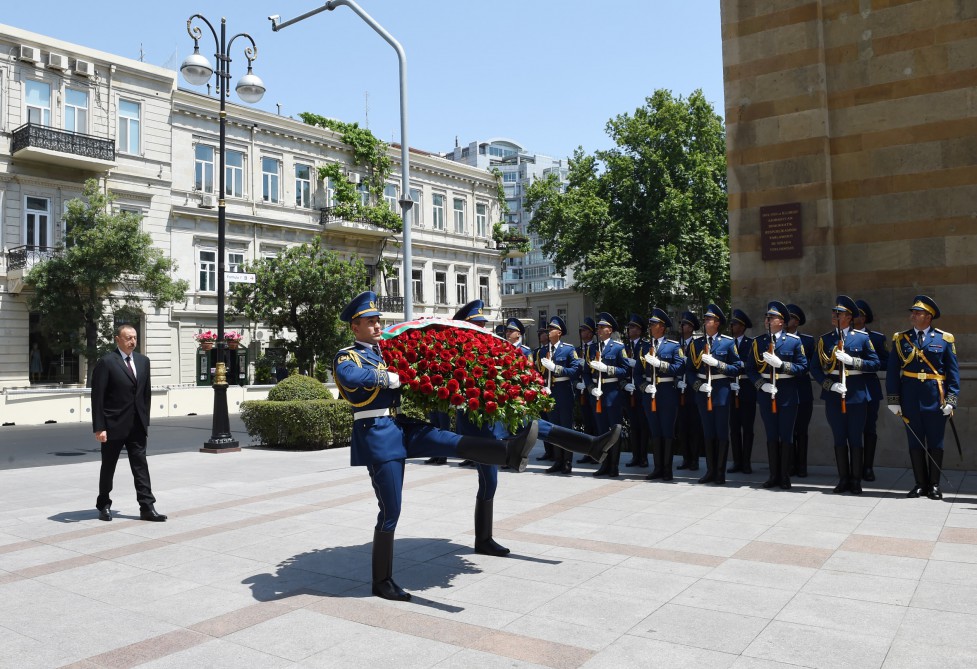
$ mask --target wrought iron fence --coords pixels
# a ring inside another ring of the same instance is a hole
[[[42,261],[59,255],[60,250],[56,247],[29,246],[26,245],[10,248],[7,253],[7,270],[27,269]]]
[[[82,133],[72,132],[28,122],[12,132],[11,153],[15,154],[19,151],[26,148],[37,148],[82,156],[90,158],[111,161],[115,160],[115,144],[114,140],[105,139]]]
[[[404,298],[401,296],[382,296],[378,298],[378,309],[382,312],[403,312],[404,308]]]

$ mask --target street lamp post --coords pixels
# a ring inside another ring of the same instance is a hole
[[[352,10],[392,46],[397,53],[399,64],[401,140],[402,191],[399,203],[402,209],[403,245],[403,270],[401,278],[403,283],[405,320],[413,320],[413,303],[412,284],[410,280],[412,268],[412,254],[410,212],[413,205],[410,195],[410,185],[409,152],[407,134],[407,66],[406,55],[400,43],[381,26],[353,0],[331,0],[320,7],[292,19],[279,23],[280,15],[269,16],[274,32],[324,11],[331,11],[340,6],[347,6]]]
[[[252,71],[252,64],[257,55],[257,47],[252,37],[246,33],[240,33],[226,40],[226,18],[221,18],[219,38],[212,24],[202,15],[194,14],[187,21],[187,30],[194,43],[194,51],[180,67],[185,80],[192,85],[202,85],[209,82],[215,71],[206,57],[199,53],[199,41],[202,35],[201,29],[193,25],[194,19],[198,19],[208,27],[213,35],[217,51],[216,55],[217,92],[219,100],[219,177],[217,306],[218,332],[216,372],[213,385],[214,397],[212,435],[200,451],[214,453],[240,451],[239,445],[230,432],[227,400],[226,361],[227,348],[224,339],[225,303],[225,273],[226,217],[225,194],[226,99],[229,94],[230,70],[230,48],[238,37],[246,38],[252,46],[245,48],[245,55],[248,61],[247,73],[239,80],[235,88],[238,95],[245,103],[257,103],[266,91],[263,82]]]

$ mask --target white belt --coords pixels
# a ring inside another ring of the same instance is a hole
[[[716,373],[718,374],[712,376],[712,381],[718,381],[725,380],[731,381],[735,380],[731,377]],[[700,379],[705,380],[709,380],[709,376],[704,374],[699,373],[697,376]]]
[[[570,380],[570,377],[563,376],[565,377],[559,377],[551,379],[551,382],[554,383],[566,381]]]
[[[619,379],[617,378],[605,378],[601,380],[602,384],[614,383],[617,383]]]
[[[859,370],[846,370],[845,372],[846,376],[860,375],[866,372]],[[840,370],[834,370],[829,373],[832,375],[840,375]]]
[[[375,418],[396,415],[396,409],[385,408],[383,409],[357,411],[353,413],[353,421],[362,419]]]
[[[650,377],[645,376],[646,382],[664,383],[671,382],[675,381],[675,377],[658,377],[654,380]]]

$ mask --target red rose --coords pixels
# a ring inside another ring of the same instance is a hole
[[[454,378],[460,382],[465,380],[467,377],[465,370],[460,368],[454,370],[453,374]]]
[[[431,378],[432,385],[439,386],[444,383],[444,377],[440,374],[434,374]]]
[[[535,401],[537,397],[537,392],[532,390],[528,390],[523,393],[523,397],[527,403],[531,403]]]
[[[458,406],[464,404],[465,400],[464,396],[458,393],[451,395],[449,401],[451,405]]]
[[[490,391],[494,391],[496,388],[496,383],[493,379],[488,379],[485,383],[485,389]]]
[[[480,406],[480,401],[476,398],[472,398],[468,400],[468,408],[470,411],[474,411],[478,410]]]
[[[438,400],[447,400],[451,394],[451,393],[447,387],[440,387],[437,392]]]
[[[472,374],[476,379],[482,377],[484,374],[484,369],[480,366],[476,366],[472,370]]]
[[[409,385],[412,391],[418,391],[420,384],[416,379],[413,379],[409,381]]]
[[[466,397],[471,399],[472,398],[478,398],[481,392],[477,388],[471,387],[473,388],[466,388],[465,393]]]
[[[409,350],[404,355],[407,361],[411,363],[417,362],[418,356],[415,351]]]
[[[497,412],[498,406],[496,402],[492,401],[487,401],[485,405],[485,409],[487,414],[493,414]]]
[[[497,398],[496,397],[495,393],[493,391],[485,390],[483,393],[483,399],[487,401],[493,401]]]
[[[447,389],[452,393],[458,392],[460,385],[458,381],[454,379],[450,379],[447,384]]]

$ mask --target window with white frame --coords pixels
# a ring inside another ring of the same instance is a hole
[[[67,88],[65,92],[64,130],[71,132],[82,133],[88,134],[89,130],[88,116],[89,110],[89,96],[87,91],[71,88]]]
[[[263,199],[265,202],[278,203],[281,201],[281,192],[280,188],[281,172],[281,161],[276,158],[270,157],[262,157],[262,175]]]
[[[443,231],[445,228],[445,196],[441,194],[433,194],[432,199],[432,209],[433,213],[432,220],[432,225],[433,229]]]
[[[213,250],[204,250],[202,249],[198,251],[198,263],[199,275],[198,290],[202,292],[216,292],[217,288],[217,252]]]
[[[359,194],[360,199],[362,206],[369,206],[370,200],[369,184],[364,180],[357,185],[356,189]]]
[[[399,268],[390,268],[385,274],[384,280],[385,282],[385,292],[388,297],[401,297],[401,286]]]
[[[414,302],[419,303],[424,303],[423,294],[423,287],[422,270],[412,270],[412,293]]]
[[[295,173],[295,203],[297,207],[311,208],[312,204],[312,168],[309,164],[296,163],[294,167]]]
[[[463,273],[456,273],[456,303],[459,305],[467,304],[468,300],[468,275]]]
[[[245,261],[245,253],[241,251],[228,251],[226,257],[226,272],[242,272]]]
[[[386,184],[384,187],[384,192],[383,197],[388,207],[392,212],[399,213],[400,211],[397,194],[397,187],[393,184]]]
[[[545,327],[547,325],[547,321],[548,317],[547,310],[541,308],[538,312],[538,322],[541,326]]]
[[[330,207],[334,206],[335,188],[334,189],[333,179],[328,177],[325,179],[326,199],[326,207]]]
[[[508,171],[503,173],[503,183],[515,183],[518,179],[518,173],[514,171]]]
[[[465,234],[465,207],[466,203],[464,199],[460,198],[454,198],[453,203],[454,232],[458,234]]]
[[[480,237],[485,237],[488,235],[487,220],[487,206],[483,203],[478,203],[476,206],[476,235]]]
[[[441,305],[447,304],[447,272],[443,271],[435,271],[435,303]]]
[[[245,196],[244,187],[245,159],[244,152],[233,150],[225,150],[225,190],[227,196],[241,198]]]
[[[416,227],[423,227],[423,216],[422,191],[417,188],[410,188],[410,197],[413,203],[411,211],[412,215],[412,224]]]
[[[46,247],[50,245],[52,233],[51,228],[51,200],[46,198],[27,196],[25,203],[25,218],[24,243],[29,247]]]
[[[138,154],[140,146],[140,127],[141,103],[120,98],[118,112],[118,136],[117,149],[119,153]]]
[[[33,124],[47,126],[51,126],[51,88],[50,84],[44,82],[32,80],[27,80],[25,83],[25,93],[27,117],[28,122]]]
[[[215,169],[215,147],[204,144],[195,145],[194,190],[209,193],[215,193],[214,179]]]
[[[479,276],[479,297],[484,303],[487,307],[489,304],[489,276]]]

